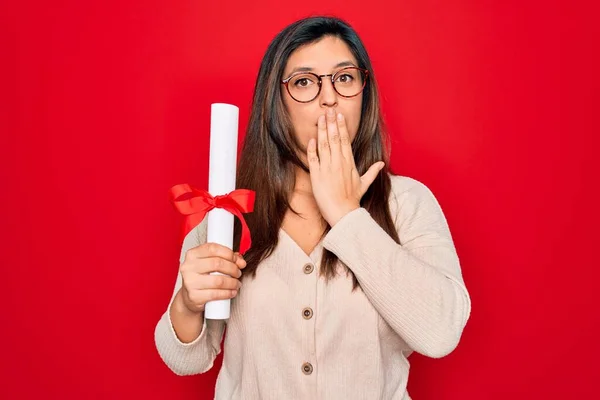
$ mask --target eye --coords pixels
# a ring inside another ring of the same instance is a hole
[[[311,83],[310,79],[306,78],[300,78],[294,82],[294,85],[298,87],[306,87],[310,85]]]
[[[351,81],[355,79],[354,78],[351,74],[345,73],[336,78],[338,79],[336,80],[342,83],[346,83],[353,82]]]
[[[290,82],[293,88],[300,89],[305,89],[310,88],[314,85],[316,84],[317,78],[314,76],[310,74],[300,74],[298,75],[293,77]]]

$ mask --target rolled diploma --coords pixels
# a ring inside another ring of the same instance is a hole
[[[238,133],[239,108],[233,105],[220,103],[211,104],[210,146],[209,165],[209,192],[212,196],[223,195],[235,190],[236,182],[237,149]],[[222,209],[215,208],[208,213],[207,242],[217,243],[232,249],[233,243],[234,215]],[[230,319],[230,299],[207,302],[205,306],[204,317],[208,319]],[[224,275],[217,271],[210,274]]]

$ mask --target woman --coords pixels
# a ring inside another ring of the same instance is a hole
[[[177,374],[186,375],[209,371],[220,348],[226,322],[203,319],[203,309],[208,300],[233,298],[224,343],[224,359],[216,384],[216,399],[410,399],[406,389],[409,370],[408,356],[414,351],[433,358],[445,356],[457,346],[470,313],[470,298],[463,281],[458,257],[444,216],[433,194],[420,181],[390,174],[375,77],[366,50],[354,30],[347,23],[335,18],[314,17],[301,20],[282,30],[267,49],[257,78],[251,116],[238,168],[237,187],[256,190],[255,211],[246,217],[252,233],[252,247],[243,257],[227,248],[206,242],[206,220],[186,237],[181,253],[180,270],[171,304],[156,326],[156,346],[165,363]],[[236,220],[235,243],[239,243],[240,225]],[[216,270],[229,276],[208,275]]]

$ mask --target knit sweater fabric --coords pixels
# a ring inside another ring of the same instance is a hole
[[[389,205],[401,243],[396,243],[376,222],[363,207],[344,215],[308,256],[282,228],[275,251],[258,266],[256,278],[244,278],[237,296],[231,303],[231,314],[228,320],[205,320],[200,335],[191,343],[183,343],[178,339],[169,317],[169,308],[183,281],[178,273],[171,301],[156,326],[155,341],[158,352],[167,366],[178,375],[200,374],[210,369],[223,344],[223,362],[216,381],[215,396],[216,400],[259,399],[321,399],[325,400],[408,399],[409,356],[413,351],[432,358],[444,357],[457,347],[471,311],[471,300],[463,279],[459,260],[446,219],[436,198],[424,184],[410,177],[390,175],[392,186]],[[330,250],[354,273],[361,287],[352,291],[352,278],[338,262],[338,276],[326,282],[319,269],[324,248]],[[187,250],[206,242],[207,218],[184,239],[179,262],[183,262]]]

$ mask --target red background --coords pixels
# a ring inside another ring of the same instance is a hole
[[[73,0],[49,2],[23,1],[3,2],[0,11],[1,71],[0,158],[2,235],[0,247],[1,345],[0,398],[121,399],[211,399],[218,366],[203,376],[177,377],[161,362],[154,347],[153,330],[170,297],[178,265],[180,219],[167,200],[168,187],[183,182],[206,187],[210,102],[226,102],[240,105],[240,130],[245,131],[255,76],[262,56],[273,35],[293,20],[314,13],[334,13],[352,22],[370,52],[381,87],[383,106],[393,140],[393,166],[396,172],[421,180],[435,192],[450,222],[473,303],[472,316],[457,351],[438,361],[413,355],[409,388],[414,399],[592,398],[598,382],[598,257],[598,194],[592,134],[598,135],[597,19],[590,8],[569,2],[467,1],[406,0],[399,4],[353,1],[248,2],[149,1],[83,2]]]

